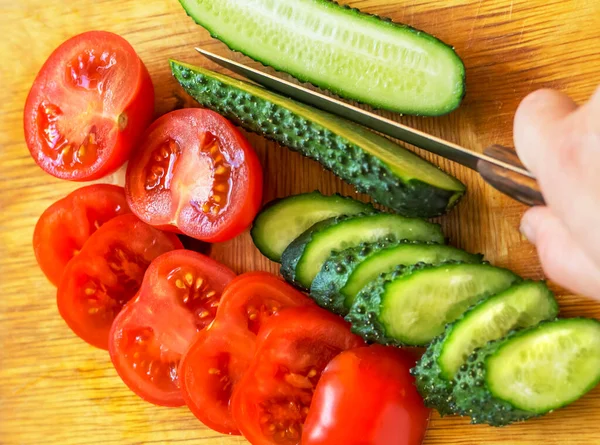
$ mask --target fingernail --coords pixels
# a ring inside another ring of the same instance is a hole
[[[522,218],[520,226],[520,231],[526,239],[530,241],[531,243],[535,243],[535,238],[536,234],[533,226],[529,221],[527,217],[527,215],[526,215]]]

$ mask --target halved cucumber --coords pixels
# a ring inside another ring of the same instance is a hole
[[[261,253],[273,261],[279,262],[282,254],[286,247],[297,237],[317,222],[333,217],[343,215],[351,215],[359,213],[377,212],[371,205],[351,198],[338,195],[326,196],[317,191],[309,193],[300,194],[269,202],[255,219],[251,231],[251,235],[254,243]]]
[[[394,241],[364,244],[337,252],[333,253],[323,266],[312,283],[310,295],[318,304],[342,316],[347,314],[357,295],[367,284],[373,281],[382,274],[393,271],[398,265],[411,265],[419,263],[438,264],[452,260],[468,263],[476,263],[482,261],[482,256],[471,254],[462,250],[449,246],[416,242]]]
[[[535,327],[515,333],[504,339],[491,343],[469,356],[466,367],[458,372],[454,393],[458,413],[470,416],[473,423],[487,423],[496,427],[544,414],[567,405],[581,397],[600,382],[600,321],[589,319],[578,318],[545,322]]]
[[[359,293],[346,319],[352,324],[352,330],[367,340],[387,344],[419,346],[426,345],[443,332],[446,324],[455,321],[472,305],[509,287],[520,279],[513,272],[486,264],[449,263],[436,266],[419,265],[406,267],[384,275],[367,286]]]
[[[444,238],[440,226],[421,219],[403,217],[399,215],[384,213],[346,216],[329,219],[316,224],[306,231],[290,244],[283,253],[281,258],[282,262],[281,273],[288,280],[305,289],[309,289],[314,278],[332,252],[341,250],[367,242],[399,240],[424,241],[439,243],[444,243]]]
[[[433,342],[412,372],[416,379],[417,386],[427,405],[435,408],[443,415],[452,413],[454,401],[452,397],[453,380],[461,367],[465,367],[467,358],[474,350],[503,337],[513,330],[531,327],[544,320],[556,318],[559,309],[552,293],[543,282],[524,281],[480,303],[465,313],[463,317],[447,327],[443,336],[439,337]]]

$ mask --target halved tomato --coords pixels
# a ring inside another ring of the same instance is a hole
[[[144,223],[131,213],[113,218],[101,227],[88,239],[80,253],[69,262],[58,287],[57,300],[59,312],[72,330],[81,338],[92,345],[102,349],[108,349],[108,335],[114,319],[124,306],[137,292],[140,287],[146,269],[157,256],[169,251],[183,248],[176,235],[162,232]]]
[[[98,179],[114,171],[128,159],[133,148],[151,121],[154,113],[154,90],[148,71],[129,43],[121,37],[112,33],[100,31],[93,31],[78,35],[66,41],[52,53],[41,69],[31,89],[26,102],[24,114],[25,139],[32,156],[38,165],[47,172],[58,178],[79,181]]]
[[[249,368],[234,390],[232,401],[232,409],[233,417],[242,434],[254,445],[295,445],[300,443],[302,432],[302,426],[308,413],[314,391],[323,370],[330,361],[342,351],[364,345],[363,340],[350,332],[350,326],[339,317],[317,307],[286,308],[276,317],[272,317],[264,326],[259,334],[256,353]]]
[[[33,246],[38,264],[46,276],[54,285],[58,285],[68,262],[82,249],[84,244],[92,234],[106,222],[119,215],[130,213],[122,187],[106,184],[94,184],[76,190],[48,207],[40,217],[35,228],[33,240]]]
[[[227,434],[240,434],[231,414],[230,401],[232,391],[247,369],[255,353],[256,335],[269,317],[276,316],[284,308],[315,305],[312,300],[276,276],[265,272],[254,272],[241,275],[229,284],[223,294],[213,325],[198,335],[181,361],[179,373],[183,396],[187,405],[200,421],[214,430]]]
[[[179,362],[197,333],[207,327],[213,321],[224,287],[235,277],[235,273],[225,266],[199,253],[182,250],[177,250],[158,257],[149,267],[139,293],[115,319],[110,335],[109,348],[111,359],[119,375],[131,390],[144,399],[157,405],[168,406],[181,406],[185,403],[181,393],[178,372]]]
[[[131,209],[140,219],[154,226],[179,232],[204,241],[219,242],[233,238],[249,226],[260,207],[262,196],[262,170],[256,154],[243,135],[225,118],[209,110],[199,109],[176,110],[161,117],[150,127],[134,156],[129,163],[126,179],[126,195]]]

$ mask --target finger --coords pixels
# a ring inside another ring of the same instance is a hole
[[[573,292],[600,300],[600,270],[588,256],[579,246],[559,219],[546,207],[535,207],[526,212],[522,220],[521,231],[530,241],[536,245],[542,266],[547,276],[552,280]]]

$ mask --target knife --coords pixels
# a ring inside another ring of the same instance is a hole
[[[521,163],[514,150],[498,145],[493,145],[485,149],[483,153],[474,152],[458,145],[412,128],[303,86],[269,74],[199,48],[195,48],[200,54],[223,67],[263,86],[291,98],[359,124],[433,153],[477,171],[485,181],[501,192],[512,198],[529,206],[544,205],[544,200],[534,176]]]

